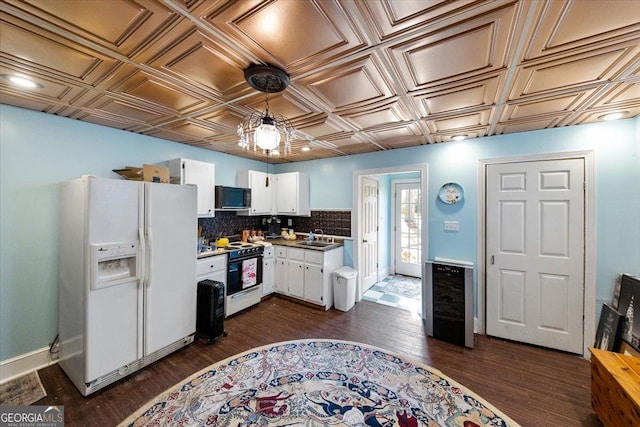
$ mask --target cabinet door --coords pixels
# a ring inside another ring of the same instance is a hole
[[[298,175],[295,173],[283,173],[277,175],[276,204],[278,214],[297,214],[298,208]]]
[[[275,184],[273,178],[269,176],[269,185],[267,185],[267,180],[268,174],[263,172],[249,170],[249,187],[251,190],[251,214],[271,214],[272,210],[272,190]]]
[[[263,296],[271,293],[274,291],[275,271],[275,259],[269,259],[267,260],[263,260],[263,286],[262,288],[263,292]]]
[[[193,160],[184,159],[182,164],[184,175],[183,184],[189,184],[196,185],[197,189],[197,213],[199,217],[210,217],[215,215],[215,195],[214,191],[215,185],[215,164]]]
[[[275,273],[275,288],[279,293],[288,294],[288,260],[279,258],[276,260]]]
[[[305,264],[304,281],[304,298],[311,301],[321,304],[323,304],[323,278],[324,280],[322,266],[314,264]]]
[[[304,263],[295,261],[289,261],[288,275],[289,289],[289,294],[296,297],[303,298],[304,296]]]

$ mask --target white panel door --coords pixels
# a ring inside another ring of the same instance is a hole
[[[421,195],[420,182],[413,183],[398,183],[394,184],[395,204],[395,273],[398,274],[416,277],[421,277],[421,234]]]
[[[147,261],[146,278],[144,285],[144,331],[145,341],[144,354],[148,355],[195,332],[197,283],[196,278],[197,241],[196,188],[192,186],[183,186],[166,184],[146,183],[145,187],[146,215],[145,221]]]
[[[487,225],[486,232],[487,334],[513,340],[576,353],[583,353],[584,263],[584,163],[582,159],[570,159],[491,165],[487,165]]]
[[[361,211],[360,232],[362,237],[361,248],[362,257],[361,259],[362,289],[362,293],[369,288],[378,280],[378,210],[378,181],[363,177],[361,184],[361,192],[362,202]]]

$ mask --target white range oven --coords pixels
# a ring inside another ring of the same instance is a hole
[[[226,247],[227,253],[227,275],[226,288],[225,315],[229,316],[256,304],[260,302],[262,294],[262,280],[263,256],[264,246],[256,244],[237,242],[232,242]]]

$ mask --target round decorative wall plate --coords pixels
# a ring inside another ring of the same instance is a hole
[[[456,183],[445,183],[440,189],[438,196],[441,201],[448,204],[453,204],[457,203],[462,200],[464,196],[464,192],[463,187]]]

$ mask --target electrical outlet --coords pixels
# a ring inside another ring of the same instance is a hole
[[[444,221],[444,231],[451,231],[458,232],[459,230],[459,222],[457,221]]]
[[[266,218],[262,218],[262,225],[266,225],[266,220],[267,222]]]
[[[292,220],[290,217],[288,220],[288,226],[291,227],[292,225]]]

